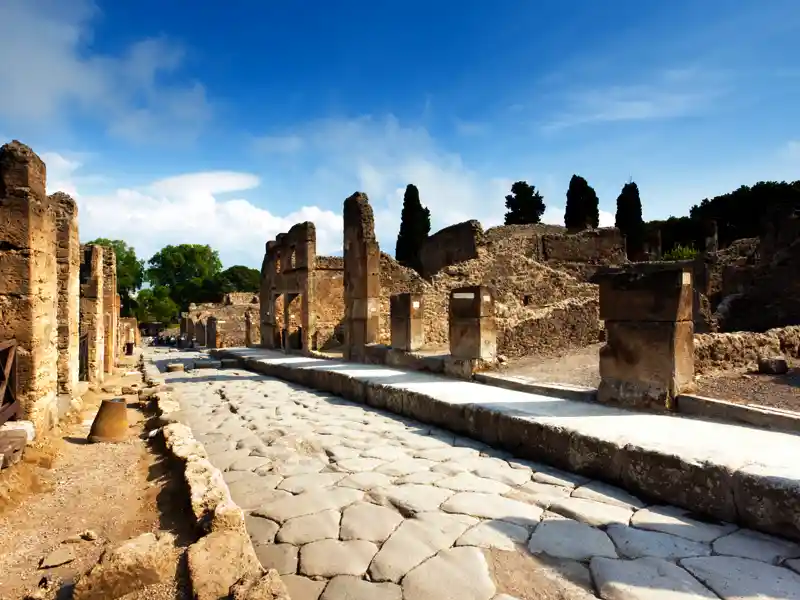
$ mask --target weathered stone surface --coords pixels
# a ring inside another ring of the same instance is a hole
[[[712,556],[710,557],[688,558],[679,562],[681,566],[725,600],[736,600],[754,598],[772,598],[784,600],[800,600],[800,575],[789,570],[746,558]]]
[[[567,519],[549,518],[541,522],[532,535],[528,545],[529,551],[534,554],[543,553],[556,558],[562,558],[585,561],[593,557],[599,556],[616,558],[617,554],[614,546],[606,533],[588,525]]]
[[[378,551],[378,547],[373,543],[362,540],[353,540],[343,541],[327,539],[313,542],[302,547],[300,554],[300,573],[309,576],[333,577],[337,575],[350,575],[359,577],[365,574],[373,558]]]
[[[463,492],[455,495],[442,505],[442,510],[451,513],[457,513],[490,519],[498,519],[525,526],[531,527],[540,521],[543,512],[541,508],[518,501],[491,494],[468,492]]]
[[[525,544],[530,536],[530,532],[527,528],[504,521],[498,520],[488,520],[477,525],[466,532],[456,541],[456,546],[472,546],[484,548],[494,548],[511,551],[516,549],[516,544]]]
[[[633,511],[620,506],[579,498],[555,498],[550,504],[549,510],[567,517],[573,518],[593,526],[605,526],[615,523],[627,525],[630,521]]]
[[[383,474],[375,472],[362,472],[349,475],[340,481],[338,485],[342,487],[347,487],[367,491],[379,487],[391,485],[392,478]]]
[[[437,512],[423,513],[412,519],[406,519],[383,545],[370,566],[369,573],[373,581],[389,581],[398,582],[408,571],[442,550],[451,546],[468,528],[476,523],[475,519],[461,515],[450,515]]]
[[[717,525],[692,519],[687,511],[672,506],[659,506],[638,510],[631,519],[630,524],[637,528],[666,533],[699,542],[709,542],[735,531],[737,527],[731,524],[725,524]]]
[[[297,546],[324,539],[337,539],[339,535],[339,524],[341,516],[338,510],[326,510],[314,514],[293,518],[285,522],[275,538],[279,542],[292,544]]]
[[[341,473],[309,473],[311,474],[298,475],[286,478],[278,485],[278,489],[285,490],[297,494],[317,489],[331,487],[344,478],[345,475]]]
[[[763,374],[782,375],[788,373],[788,365],[786,359],[781,356],[777,356],[773,357],[762,357],[758,359],[758,372]]]
[[[278,524],[268,519],[256,516],[252,514],[246,514],[245,519],[246,529],[254,544],[269,544],[274,542],[275,536],[280,528]]]
[[[533,464],[532,467],[534,471],[531,476],[533,481],[540,483],[571,488],[583,485],[589,482],[588,478],[580,475],[559,470],[545,465]]]
[[[459,547],[444,550],[411,571],[402,581],[403,595],[404,600],[428,600],[433,597],[439,600],[490,600],[495,594],[496,588],[491,578],[485,557],[479,549],[471,547]]]
[[[427,471],[438,463],[429,460],[409,457],[399,460],[388,462],[376,468],[376,473],[381,473],[393,477],[399,477],[421,472]]]
[[[325,510],[339,510],[362,499],[364,493],[358,490],[343,488],[336,488],[328,490],[318,490],[307,492],[270,503],[256,510],[254,514],[282,523],[288,519],[316,513]]]
[[[375,489],[369,492],[370,497],[381,503],[393,505],[404,514],[409,515],[422,512],[437,510],[443,502],[452,496],[454,492],[450,490],[440,488],[435,486],[409,484],[405,485],[394,485],[383,488]]]
[[[380,583],[373,583],[351,576],[338,576],[331,579],[322,595],[322,600],[402,600],[402,589],[398,585],[386,582]]]
[[[255,553],[260,563],[264,569],[275,569],[280,575],[289,574],[297,573],[298,557],[298,548],[290,544],[267,544],[254,546]]]
[[[219,531],[209,534],[190,546],[188,553],[188,565],[193,592],[196,600],[217,600],[228,595],[231,587],[243,577],[255,576],[261,574],[261,565],[246,534],[234,531]]]
[[[437,487],[445,488],[457,491],[466,492],[464,491],[493,493],[502,495],[512,490],[508,485],[489,479],[484,478],[470,473],[459,473],[459,474],[448,477],[437,482]]]
[[[711,547],[707,544],[693,541],[672,535],[655,531],[649,531],[612,523],[605,530],[616,546],[621,557],[632,559],[647,557],[653,557],[669,560],[697,556],[706,556],[711,554]]]
[[[394,509],[369,503],[357,503],[348,507],[343,511],[339,536],[343,540],[360,539],[382,544],[396,529],[403,520],[403,516]]]
[[[54,568],[71,562],[76,559],[74,552],[70,547],[62,546],[51,552],[41,560],[39,568],[44,569]]]
[[[271,570],[259,576],[246,578],[238,582],[232,587],[231,600],[290,600],[289,593],[276,570]]]
[[[593,481],[579,487],[574,490],[571,497],[586,499],[627,508],[633,510],[639,509],[645,506],[643,502],[634,496],[619,488],[599,482]]]
[[[599,557],[591,559],[590,568],[602,600],[682,600],[686,598],[703,598],[712,599],[717,597],[681,568],[666,560],[653,558],[644,558],[628,561]]]
[[[756,532],[742,529],[713,541],[713,549],[716,554],[753,559],[768,563],[777,564],[786,559],[800,557],[800,548],[798,544]]]
[[[302,576],[288,574],[281,577],[283,582],[287,589],[291,600],[318,600],[320,597],[328,582],[324,580],[318,581]]]

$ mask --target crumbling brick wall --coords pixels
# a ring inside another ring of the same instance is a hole
[[[18,393],[24,415],[45,431],[54,425],[58,417],[57,401],[58,275],[56,243],[56,206],[46,194],[46,168],[42,160],[28,147],[16,140],[0,148],[0,340],[16,338],[17,342]]]
[[[64,395],[71,400],[76,393],[79,375],[80,275],[81,252],[78,228],[78,212],[76,202],[66,194],[58,192],[50,196],[50,200],[56,208],[58,284],[58,377],[59,393]]]
[[[481,224],[476,219],[451,225],[428,237],[420,249],[420,258],[423,273],[426,277],[430,277],[446,266],[477,258],[479,247],[484,244],[484,233]]]
[[[98,384],[104,380],[105,362],[104,283],[103,279],[104,273],[104,248],[96,245],[83,245],[81,249],[80,282],[80,332],[81,338],[85,337],[86,351],[86,380],[91,383]]]
[[[694,339],[695,373],[702,374],[741,369],[752,369],[757,367],[758,358],[784,355],[788,357],[800,357],[800,326],[791,326],[787,327],[771,329],[763,333],[746,332],[695,334]]]
[[[313,344],[314,349],[325,351],[340,347],[344,340],[343,318],[345,313],[344,300],[344,261],[342,257],[317,256],[313,277],[315,291],[313,308],[316,318],[316,329]]]

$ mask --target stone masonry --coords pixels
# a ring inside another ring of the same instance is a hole
[[[56,258],[56,206],[46,194],[46,168],[41,159],[29,148],[15,141],[0,147],[0,339],[16,339],[18,343],[17,353],[19,398],[24,415],[39,428],[47,429],[57,421],[58,287],[58,270]]]
[[[106,373],[112,373],[116,363],[118,349],[117,344],[119,313],[119,307],[117,289],[116,256],[113,248],[105,247],[103,255],[103,302],[105,314],[104,321],[106,326],[105,331],[105,341],[104,368]]]
[[[601,381],[597,395],[598,401],[640,409],[673,410],[675,398],[680,394],[692,391],[694,384],[693,290],[691,265],[680,263],[640,263],[627,268],[606,270],[597,274],[596,279],[600,285],[600,315],[606,325],[606,344],[600,349],[600,371]]]
[[[86,336],[87,353],[86,362],[86,378],[90,383],[99,384],[104,380],[105,350],[105,336],[104,283],[103,254],[106,249],[97,245],[86,245],[81,247],[82,260],[80,274],[80,333],[82,337]]]
[[[366,345],[379,342],[381,285],[380,276],[380,250],[374,231],[374,221],[373,212],[366,195],[358,191],[344,201],[344,237],[343,241],[345,318],[344,331],[344,356],[346,360],[352,360],[361,362],[365,360]]]
[[[80,275],[81,252],[78,228],[78,212],[76,202],[66,194],[58,192],[49,197],[57,209],[57,243],[58,289],[58,392],[70,401],[75,397],[79,377]]]

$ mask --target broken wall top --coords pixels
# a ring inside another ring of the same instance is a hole
[[[30,193],[41,198],[46,198],[46,166],[39,156],[29,147],[15,140],[0,147],[0,198],[21,193]]]
[[[356,192],[344,201],[343,213],[344,226],[346,237],[348,230],[355,234],[357,238],[366,242],[376,242],[376,238],[374,228],[374,218],[373,211],[368,199],[367,195],[361,192]]]

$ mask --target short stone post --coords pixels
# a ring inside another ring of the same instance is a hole
[[[451,290],[449,302],[449,337],[450,353],[453,358],[474,360],[495,361],[497,345],[494,298],[490,288],[483,286],[470,286]]]
[[[245,347],[252,347],[252,318],[250,312],[245,312],[245,337],[244,341]]]
[[[601,380],[597,395],[598,401],[628,408],[651,410],[674,410],[677,395],[693,390],[694,385],[693,294],[691,263],[640,263],[617,269],[604,269],[595,275],[594,282],[600,284],[600,318],[605,321],[606,343],[601,349],[599,365]]]
[[[217,329],[218,323],[217,318],[213,316],[209,316],[206,323],[206,347],[211,348],[218,348]]]
[[[390,312],[391,344],[392,348],[409,352],[419,350],[424,344],[423,313],[422,294],[401,293],[390,296]]]

